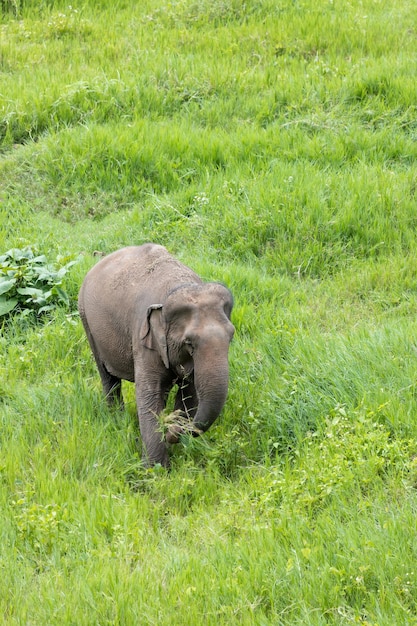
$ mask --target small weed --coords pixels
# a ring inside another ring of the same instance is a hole
[[[58,535],[61,526],[67,515],[66,510],[56,504],[41,504],[33,500],[33,494],[24,494],[12,503],[12,507],[17,528],[19,533],[25,541],[29,542],[32,548],[43,553],[51,551]]]

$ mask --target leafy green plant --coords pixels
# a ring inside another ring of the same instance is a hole
[[[61,303],[68,304],[68,296],[62,288],[62,281],[68,269],[76,262],[72,260],[57,268],[55,264],[49,264],[45,255],[36,255],[30,246],[22,249],[14,248],[0,256],[0,317],[15,311],[35,311],[40,314],[51,310]]]

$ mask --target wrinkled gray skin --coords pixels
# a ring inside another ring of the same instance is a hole
[[[234,331],[230,318],[233,302],[232,295],[226,287],[217,283],[204,283],[198,275],[171,256],[164,247],[154,244],[145,244],[141,246],[123,248],[102,259],[87,274],[79,294],[79,312],[100,374],[104,392],[109,404],[122,403],[120,380],[124,379],[135,383],[138,416],[144,451],[144,462],[148,465],[160,464],[169,466],[167,443],[176,443],[182,430],[177,424],[167,434],[164,442],[157,417],[164,408],[169,391],[176,382],[179,386],[175,402],[175,410],[180,410],[191,420],[195,432],[207,430],[220,413],[225,402],[228,388],[228,350]]]

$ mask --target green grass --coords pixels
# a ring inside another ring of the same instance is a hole
[[[0,326],[0,622],[9,625],[242,624],[300,626],[359,624],[366,626],[417,625],[416,522],[417,488],[417,276],[416,11],[412,0],[377,1],[275,0],[95,2],[4,0],[0,20],[0,252],[31,245],[49,258],[79,258],[63,281],[71,305],[51,311],[43,320],[17,315]],[[230,393],[221,417],[202,439],[184,439],[172,452],[172,471],[143,469],[133,386],[125,384],[126,412],[110,411],[103,402],[99,379],[75,307],[81,279],[102,253],[148,241],[159,242],[207,279],[223,280],[234,292],[236,334],[230,350]]]

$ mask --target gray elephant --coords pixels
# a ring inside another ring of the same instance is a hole
[[[218,283],[204,283],[196,273],[171,256],[163,246],[149,243],[141,246],[126,247],[103,258],[87,274],[80,290],[78,304],[81,318],[99,371],[105,395],[109,404],[122,403],[120,380],[124,379],[135,383],[137,409],[146,465],[169,465],[167,443],[177,443],[184,428],[177,422],[166,433],[165,440],[160,430],[158,417],[165,406],[169,391],[177,382],[178,388],[174,408],[191,421],[192,432],[196,435],[207,430],[220,413],[225,402],[228,389],[228,349],[235,330],[230,320],[233,303],[232,295],[226,287]]]

